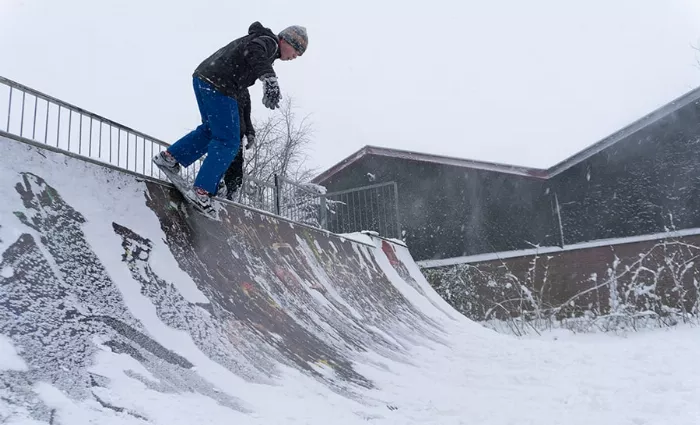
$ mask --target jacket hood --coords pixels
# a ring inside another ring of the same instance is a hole
[[[259,36],[264,35],[272,37],[278,41],[278,37],[271,29],[264,27],[258,20],[250,25],[248,32],[249,35],[255,35]]]

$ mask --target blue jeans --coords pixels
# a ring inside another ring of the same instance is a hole
[[[213,86],[195,76],[193,83],[196,98],[201,116],[202,124],[171,145],[168,150],[173,157],[184,167],[188,167],[206,153],[207,155],[195,179],[194,186],[201,188],[212,194],[217,193],[218,183],[238,152],[240,143],[240,126],[238,106],[236,99],[226,96],[215,90]]]

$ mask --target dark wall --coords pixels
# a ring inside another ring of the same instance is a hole
[[[683,228],[700,227],[700,107],[697,101],[631,135],[585,161],[550,179],[556,191],[561,209],[564,238],[566,244],[608,238],[630,236],[660,232],[673,228],[679,229]]]
[[[676,229],[700,227],[700,102],[694,102],[630,135],[602,151],[545,181],[527,177],[410,160],[367,155],[322,183],[332,192],[380,182],[396,181],[399,189],[400,218],[408,245],[417,260],[436,259],[529,248],[535,245],[554,246],[564,244],[661,232]],[[557,202],[561,211],[561,228],[555,207]],[[377,179],[370,180],[367,173],[373,174]]]
[[[396,181],[398,185],[401,227],[405,232],[404,239],[416,260],[447,258],[489,252],[531,248],[531,244],[556,245],[559,239],[558,228],[555,224],[553,206],[543,180],[527,177],[410,160],[368,155],[347,167],[322,184],[331,192],[384,182]],[[374,179],[369,179],[368,174],[372,174]]]

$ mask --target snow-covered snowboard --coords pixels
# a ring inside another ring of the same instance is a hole
[[[211,204],[209,208],[203,208],[196,200],[193,188],[183,177],[183,176],[178,173],[173,172],[166,167],[160,165],[153,161],[156,166],[160,169],[173,184],[182,194],[185,199],[195,210],[212,219],[218,219],[218,213],[215,207],[216,202],[215,198],[211,197]]]

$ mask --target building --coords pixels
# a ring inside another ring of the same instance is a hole
[[[316,177],[313,182],[325,186],[332,193],[370,184],[395,181],[398,189],[398,205],[402,234],[416,260],[431,260],[526,249],[536,246],[560,246],[605,238],[626,237],[700,226],[700,89],[695,89],[564,161],[547,169],[535,169],[370,146],[365,147]]]

